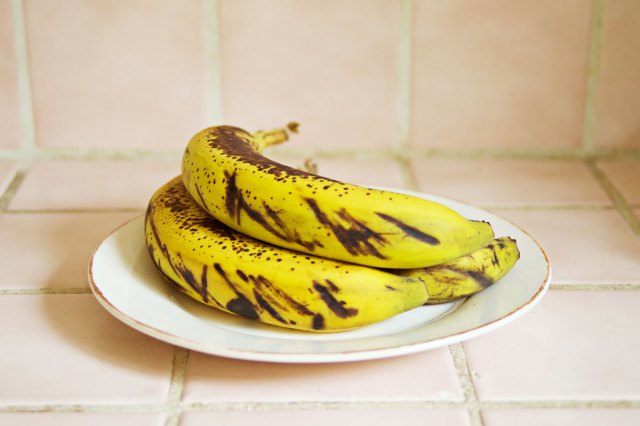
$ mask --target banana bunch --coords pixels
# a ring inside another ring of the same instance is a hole
[[[165,279],[193,299],[226,312],[273,325],[305,331],[326,332],[349,330],[378,322],[422,305],[453,301],[476,293],[497,281],[513,267],[519,257],[516,241],[508,237],[495,238],[489,223],[468,220],[443,205],[411,196],[350,185],[276,163],[261,155],[264,148],[285,141],[295,125],[285,129],[250,134],[238,128],[222,126],[206,129],[194,136],[184,152],[182,174],[160,187],[150,199],[145,218],[145,242],[151,258]]]
[[[404,277],[373,268],[308,255],[268,244],[233,230],[212,217],[197,204],[186,190],[178,176],[167,183],[152,196],[145,218],[146,245],[153,260],[167,281],[194,299],[227,312],[266,323],[300,330],[335,331],[356,328],[383,320],[426,303],[428,296],[426,288],[420,278]]]

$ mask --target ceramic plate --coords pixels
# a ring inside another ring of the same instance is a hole
[[[429,350],[465,340],[491,331],[510,322],[525,313],[541,299],[547,289],[550,277],[550,268],[547,257],[535,240],[521,229],[493,214],[465,204],[444,198],[408,191],[395,190],[443,203],[470,219],[485,220],[491,223],[497,236],[510,236],[516,239],[522,256],[514,268],[496,284],[465,300],[439,305],[423,306],[382,322],[355,330],[336,333],[322,334],[294,331],[262,324],[216,310],[194,301],[166,284],[150,259],[144,243],[144,217],[140,216],[119,227],[101,243],[92,258],[89,267],[89,278],[91,289],[104,308],[116,317],[133,328],[163,341],[200,352],[239,359],[274,362],[299,363],[329,363],[382,358]]]

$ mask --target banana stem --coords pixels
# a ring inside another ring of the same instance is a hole
[[[292,122],[287,124],[286,128],[280,128],[264,131],[258,131],[253,134],[253,136],[262,149],[266,148],[270,146],[281,144],[289,139],[289,132],[297,133],[298,128],[299,124],[295,122]]]

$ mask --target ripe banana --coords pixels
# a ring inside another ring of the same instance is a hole
[[[382,270],[308,255],[273,246],[232,230],[213,218],[197,204],[187,191],[180,177],[176,177],[157,190],[150,200],[145,216],[145,241],[151,258],[167,281],[194,299],[224,311],[269,324],[301,330],[324,332],[352,329],[380,321],[424,304],[429,297],[424,284],[419,278],[398,276]]]
[[[450,302],[478,293],[496,282],[510,271],[519,259],[520,253],[516,241],[509,237],[499,237],[485,247],[469,254],[435,266],[405,270],[390,271],[402,276],[418,278],[425,282],[429,296],[427,304],[434,304]]]
[[[489,223],[469,220],[444,205],[409,195],[358,186],[330,179],[280,164],[263,156],[262,152],[266,147],[288,140],[288,131],[281,129],[251,134],[239,128],[230,126],[217,126],[202,130],[193,137],[185,149],[182,166],[183,183],[197,203],[214,217],[235,230],[274,245],[319,256],[358,264],[384,268],[411,268],[431,266],[465,255],[483,247],[493,239],[493,231]],[[290,126],[288,130],[296,131],[296,126]]]

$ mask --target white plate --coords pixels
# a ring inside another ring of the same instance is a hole
[[[166,342],[205,353],[239,359],[293,363],[328,363],[382,358],[424,351],[462,341],[491,331],[510,322],[526,312],[539,301],[547,290],[550,277],[550,267],[546,254],[533,238],[519,228],[499,217],[478,208],[444,198],[408,191],[395,190],[440,202],[452,208],[468,218],[489,221],[493,226],[496,236],[510,236],[516,239],[522,256],[514,268],[496,284],[465,300],[441,305],[423,306],[380,323],[355,330],[337,333],[321,334],[293,331],[263,324],[219,311],[194,301],[166,284],[157,271],[149,256],[144,243],[144,217],[140,216],[119,227],[100,244],[89,263],[89,279],[91,288],[98,301],[114,316],[135,329]]]

